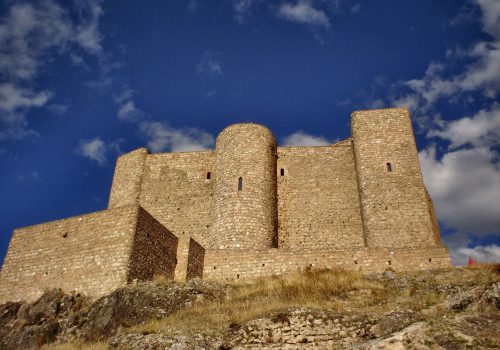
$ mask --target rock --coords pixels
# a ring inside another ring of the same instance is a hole
[[[466,309],[478,300],[482,293],[481,289],[478,287],[470,290],[460,292],[454,295],[448,297],[444,304],[445,308],[452,310],[456,312],[464,311]]]
[[[132,333],[130,334],[122,334],[112,337],[109,341],[109,345],[108,349],[113,350],[135,350],[158,349],[181,350],[207,350],[224,349],[221,339],[207,338],[200,336],[194,336],[190,337],[184,336],[178,336],[172,337],[160,334],[138,334]]]
[[[404,310],[402,311],[399,310],[386,313],[382,316],[378,323],[370,328],[370,332],[376,337],[382,337],[400,330],[415,322],[417,318],[417,314],[411,310]]]
[[[222,300],[226,295],[226,291],[222,284],[198,280],[192,280],[183,286],[172,283],[167,285],[159,285],[152,282],[145,282],[120,288],[108,295],[101,298],[91,305],[84,315],[81,324],[81,338],[93,341],[104,339],[114,334],[119,327],[128,327],[139,324],[151,319],[160,319],[182,308],[192,304],[200,295],[204,295],[207,299],[216,300]]]
[[[497,283],[492,284],[490,288],[484,291],[480,297],[477,303],[476,309],[482,311],[500,311],[500,282],[495,282]]]

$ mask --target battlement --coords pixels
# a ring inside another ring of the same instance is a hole
[[[380,271],[388,267],[398,270],[448,267],[451,263],[446,247],[440,243],[439,230],[432,202],[424,186],[410,117],[405,108],[355,111],[351,116],[352,136],[329,146],[305,147],[278,147],[271,131],[262,125],[251,123],[229,125],[219,133],[214,151],[150,154],[144,147],[123,155],[117,161],[109,202],[108,210],[90,215],[90,219],[71,219],[15,230],[0,277],[0,299],[6,300],[16,295],[21,298],[34,298],[43,287],[56,286],[69,290],[83,291],[95,296],[134,279],[150,279],[160,273],[179,280],[200,277],[214,279],[236,279],[283,273],[310,266],[325,268],[337,266],[365,271]],[[59,237],[67,231],[80,246],[94,248],[80,252],[67,247],[70,241]],[[109,237],[125,231],[114,247],[110,245]],[[60,246],[43,246],[46,239],[60,239]],[[62,268],[65,277],[64,282],[57,277]],[[97,281],[98,286],[86,284],[87,280]],[[51,278],[43,277],[50,270]]]

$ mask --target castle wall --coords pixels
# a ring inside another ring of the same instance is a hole
[[[214,172],[215,152],[209,151],[207,152],[194,152],[164,153],[148,155],[145,162],[140,198],[140,205],[164,226],[170,230],[176,237],[193,237],[205,247],[209,243],[207,237],[212,221],[211,215],[212,201],[212,191],[214,179]],[[210,179],[207,179],[207,172],[210,172]]]
[[[109,201],[108,208],[114,208],[129,205],[138,205],[141,188],[142,179],[144,170],[143,170],[146,159],[149,152],[146,148],[140,148],[138,149],[118,157],[115,169]]]
[[[45,288],[61,288],[67,292],[76,291],[97,297],[134,280],[149,280],[160,273],[180,281],[195,277],[221,280],[257,277],[290,272],[307,267],[326,268],[340,267],[368,272],[384,270],[389,267],[396,270],[441,268],[452,266],[447,249],[441,245],[438,224],[431,200],[424,186],[410,119],[407,111],[402,108],[354,112],[352,116],[352,138],[324,147],[276,147],[274,136],[267,128],[256,124],[235,124],[223,130],[217,138],[216,151],[150,154],[144,147],[119,157],[114,175],[108,210],[15,230],[0,274],[0,303],[17,298],[31,301],[40,296]]]
[[[273,134],[267,129],[259,124],[235,124],[225,129],[219,134],[216,144],[216,168],[213,200],[214,205],[212,214],[213,222],[209,247],[251,249],[272,247],[277,244],[276,156],[276,144]]]
[[[60,288],[66,291],[84,292],[92,296],[99,296],[126,283],[128,266],[128,251],[132,241],[137,217],[137,208],[128,206],[27,227],[14,230],[13,234],[0,276],[0,303],[8,300],[21,299],[32,301],[39,297],[45,288]]]
[[[173,280],[177,261],[176,254],[177,256],[178,238],[156,220],[147,212],[142,208],[138,207],[137,228],[133,239],[129,262],[127,278],[127,282],[152,280],[156,275],[164,275]]]
[[[432,246],[436,244],[427,200],[410,119],[407,109],[384,109],[353,112],[351,120],[352,126],[352,135],[362,211],[363,224],[368,247],[401,247]]]
[[[193,239],[190,239],[189,242],[188,261],[187,266],[186,277],[185,281],[194,278],[202,278],[203,276],[204,265],[205,249]]]
[[[278,227],[279,247],[293,249],[316,249],[320,247],[335,249],[364,247],[363,233],[360,210],[357,180],[351,141],[349,139],[331,146],[313,147],[278,147],[277,173],[278,181]]]
[[[373,248],[349,249],[338,251],[324,250],[319,247],[314,251],[298,251],[275,249],[271,249],[255,251],[229,250],[207,250],[205,256],[205,265],[203,279],[224,280],[249,279],[266,276],[284,274],[311,267],[319,269],[328,268],[341,268],[358,271],[365,273],[374,272],[384,272],[388,267],[396,271],[434,269],[447,268],[451,266],[451,260],[446,247],[440,246],[421,249],[417,248],[403,249]]]

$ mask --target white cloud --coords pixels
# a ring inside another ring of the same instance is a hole
[[[317,9],[313,7],[312,1],[308,0],[299,0],[296,4],[284,3],[279,6],[277,16],[286,20],[298,23],[328,28],[330,26],[330,22],[324,11]]]
[[[57,104],[51,104],[47,106],[48,109],[52,114],[60,116],[60,115],[64,115],[67,111],[68,110],[68,106],[67,105]]]
[[[494,244],[486,246],[477,246],[473,248],[459,248],[456,253],[457,257],[454,259],[459,260],[458,263],[465,263],[469,256],[478,262],[487,263],[500,263],[500,246]]]
[[[18,86],[8,83],[0,84],[0,125],[3,126],[0,132],[0,140],[5,139],[11,139],[18,140],[30,135],[36,135],[36,132],[28,128],[28,123],[26,119],[25,112],[31,108],[44,106],[52,95],[50,91],[45,91],[35,92],[28,88]]]
[[[450,65],[438,62],[431,62],[422,78],[409,80],[395,85],[395,89],[406,88],[410,91],[402,95],[398,93],[393,100],[393,105],[401,105],[410,100],[410,107],[415,110],[429,111],[433,109],[435,103],[444,98],[458,99],[460,95],[480,91],[486,99],[494,99],[498,96],[500,89],[500,3],[495,0],[476,0],[481,10],[481,19],[484,31],[492,36],[492,40],[478,42],[466,49],[460,48],[449,51],[447,55],[449,59],[460,59],[473,62],[464,64],[464,69],[458,73],[445,77]]]
[[[245,23],[248,17],[251,15],[252,11],[262,0],[233,0],[233,15],[236,20],[241,24]]]
[[[81,155],[92,160],[97,162],[101,167],[107,163],[107,157],[108,147],[105,142],[98,137],[95,138],[90,140],[81,140],[77,149],[76,152]]]
[[[329,145],[332,143],[325,138],[321,136],[316,136],[308,134],[302,131],[298,131],[284,138],[283,142],[283,146],[320,146]]]
[[[353,13],[357,13],[359,12],[361,8],[361,4],[358,3],[358,4],[353,5],[350,10],[352,14]]]
[[[431,130],[428,135],[431,137],[440,137],[451,142],[451,148],[455,148],[466,145],[471,145],[475,147],[491,147],[498,143],[500,139],[500,105],[496,104],[487,110],[482,110],[472,117],[466,117],[456,120],[448,122],[443,122],[444,126],[439,130]]]
[[[196,74],[202,76],[211,78],[223,74],[222,68],[223,64],[223,56],[221,52],[215,51],[207,51],[203,53],[201,61],[197,64],[196,69]]]
[[[436,208],[438,218],[446,226],[464,232],[479,234],[486,234],[499,231],[500,225],[500,170],[497,164],[491,162],[497,156],[492,150],[485,148],[463,149],[445,153],[440,160],[437,156],[435,147],[431,146],[419,153],[420,160],[425,182]]]
[[[99,1],[89,1],[80,3],[80,10],[85,12],[86,14],[81,23],[76,26],[76,42],[84,49],[90,53],[98,55],[102,53],[102,49],[101,42],[102,38],[99,29],[99,21],[103,11]]]
[[[214,142],[214,137],[210,134],[195,128],[190,128],[176,129],[171,127],[165,123],[151,121],[139,123],[139,130],[147,137],[149,149],[153,152],[160,152],[167,151],[176,152],[205,150],[213,148]]]
[[[117,115],[119,119],[129,121],[137,121],[144,118],[145,117],[145,113],[143,111],[139,109],[135,106],[135,102],[133,100],[129,100],[125,102],[119,107],[117,114]]]
[[[449,249],[450,255],[452,259],[453,265],[458,266],[463,266],[468,264],[469,258],[473,258],[476,262],[481,263],[500,263],[500,248],[497,244],[493,244],[485,246],[480,245],[470,248],[463,244],[464,243],[455,245],[452,241],[449,245]]]
[[[31,109],[45,106],[52,94],[49,90],[37,90],[33,88],[35,80],[40,74],[41,69],[54,54],[71,53],[72,47],[78,47],[88,54],[94,55],[100,52],[98,29],[98,21],[102,12],[99,1],[75,2],[76,11],[71,17],[69,13],[71,6],[64,8],[52,0],[47,0],[38,2],[14,4],[9,7],[4,15],[0,20],[0,75],[3,79],[0,83],[0,122],[3,127],[0,133],[0,138],[20,139],[29,135],[36,134],[29,127],[27,116]]]
[[[483,30],[495,38],[500,39],[500,2],[496,0],[476,0],[481,9],[482,15]]]

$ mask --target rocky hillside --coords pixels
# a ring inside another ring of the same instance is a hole
[[[476,268],[456,268],[447,270],[407,273],[386,272],[381,274],[362,275],[340,270],[310,270],[284,277],[273,277],[234,284],[224,284],[195,280],[181,285],[159,278],[154,282],[129,285],[93,302],[79,294],[66,295],[59,290],[47,291],[35,304],[7,303],[0,306],[0,349],[257,349],[500,349],[500,272],[497,265]]]

